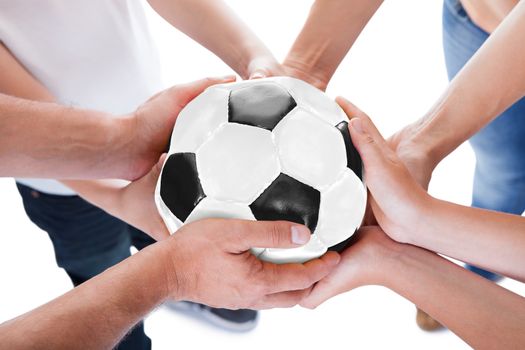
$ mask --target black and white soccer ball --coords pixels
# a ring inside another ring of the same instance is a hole
[[[306,225],[312,232],[311,240],[305,246],[289,249],[253,248],[252,252],[261,259],[278,263],[306,261],[321,256],[329,249],[348,239],[362,223],[366,204],[366,191],[362,181],[362,163],[348,132],[348,120],[341,108],[321,91],[302,81],[285,76],[211,86],[184,108],[178,117],[172,136],[169,152],[156,188],[155,199],[159,211],[171,234],[186,223],[205,218],[215,217],[254,220],[286,220]]]

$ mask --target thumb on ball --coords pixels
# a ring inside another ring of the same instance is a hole
[[[388,145],[369,117],[346,99],[338,96],[337,101],[349,118],[349,130],[352,141],[361,156],[366,172],[372,172],[376,166],[384,166],[389,157],[393,152]]]
[[[270,248],[294,248],[306,244],[310,239],[311,234],[309,229],[305,226],[285,221],[244,221],[238,228],[238,233],[239,241],[242,250],[247,250],[253,247]]]

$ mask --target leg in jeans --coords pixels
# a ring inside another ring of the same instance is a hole
[[[62,196],[46,194],[23,185],[17,184],[18,188],[23,200],[24,207],[29,218],[40,228],[48,233],[54,247],[57,264],[67,272],[75,286],[80,284],[119,262],[130,256],[130,238],[127,224],[111,216],[77,196]],[[144,332],[143,324],[139,323],[119,345],[117,349],[151,349],[151,342]]]
[[[474,179],[472,206],[515,214],[522,214],[525,209],[525,161],[522,156],[525,152],[525,99],[521,99],[469,140],[476,156],[476,165]],[[443,11],[443,42],[446,62],[449,79],[453,78],[485,41],[489,35],[472,22],[458,0],[445,0]],[[489,279],[497,279],[497,275],[472,266],[466,267]]]

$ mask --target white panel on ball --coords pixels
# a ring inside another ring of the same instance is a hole
[[[323,243],[329,247],[337,244],[349,238],[360,225],[364,217],[366,205],[366,189],[361,181],[348,167],[341,178],[335,183],[327,189],[321,192],[321,200],[318,224],[315,232]]]
[[[227,123],[218,130],[212,136],[197,152],[197,166],[202,186],[206,195],[216,199],[239,202],[249,204],[280,174],[280,167],[277,150],[273,142],[271,133],[267,130],[255,127],[233,123]]]
[[[317,189],[321,190],[334,182],[342,173],[346,166],[346,156],[344,142],[339,132],[335,127],[323,122],[311,113],[301,109],[296,109],[281,121],[274,130],[283,172]]]
[[[307,83],[301,80],[287,77],[276,77],[274,80],[288,89],[289,92],[298,104],[298,106],[311,111],[318,116],[331,125],[334,126],[343,121],[348,121],[348,118],[344,112],[336,102],[322,91]]]
[[[228,100],[229,92],[223,89],[209,88],[193,100],[182,110],[177,119],[171,140],[170,153],[181,152],[190,152],[194,153],[212,134],[218,127],[228,121]]]
[[[188,199],[180,196],[166,197],[178,199],[169,205],[185,218],[184,223],[206,218],[216,217],[255,220],[255,215],[286,220],[310,213],[318,218],[317,226],[307,245],[292,249],[254,248],[250,250],[261,259],[278,263],[304,262],[322,255],[332,246],[350,237],[362,220],[366,203],[366,191],[362,183],[347,166],[346,148],[341,132],[335,126],[348,119],[339,106],[321,91],[299,80],[285,77],[278,77],[214,86],[209,88],[182,110],[175,126],[169,153],[195,153],[191,161],[176,163],[182,170],[175,173],[163,173],[174,177],[172,191],[189,195]],[[272,82],[281,86],[293,97],[297,106],[281,114],[271,108],[284,99],[278,93],[268,94],[266,102],[260,89],[243,89],[263,83],[268,89]],[[158,210],[171,233],[184,224],[169,209],[160,196],[161,177],[154,197]],[[287,191],[291,185],[303,182],[319,191],[315,196],[305,197],[305,207],[297,206],[297,198],[307,192],[297,193]],[[237,118],[235,106],[236,101],[248,106],[255,101],[243,114],[244,118]],[[285,185],[289,187],[280,188],[279,193],[267,192],[267,199],[261,196],[266,189]],[[230,91],[244,90],[241,100],[231,99]],[[292,178],[289,182],[273,183],[281,173]],[[175,176],[186,171],[184,178]],[[195,187],[188,191],[187,184]],[[261,123],[260,117],[268,118]],[[267,123],[273,118],[275,124]],[[348,152],[356,152],[349,148]],[[280,207],[279,201],[285,205]]]
[[[206,197],[201,200],[188,217],[185,222],[185,224],[195,221],[207,218],[241,219],[246,220],[255,220],[255,218],[247,205],[237,203],[220,201],[209,197]]]
[[[155,203],[158,211],[170,234],[174,233],[177,229],[181,227],[183,224],[169,209],[165,204],[160,195],[160,183],[157,183],[155,190]],[[160,182],[160,176],[159,179]]]
[[[262,260],[280,264],[285,263],[302,263],[321,256],[327,251],[326,245],[320,240],[316,234],[312,234],[308,243],[301,247],[286,249],[270,248],[265,249],[263,253],[257,256]]]

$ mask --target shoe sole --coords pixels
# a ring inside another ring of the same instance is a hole
[[[254,329],[258,325],[259,317],[258,313],[254,320],[248,322],[238,323],[228,321],[210,312],[209,310],[201,308],[199,305],[194,303],[181,301],[182,302],[168,302],[163,305],[176,312],[181,313],[196,319],[204,321],[220,329],[237,333],[245,333]]]

